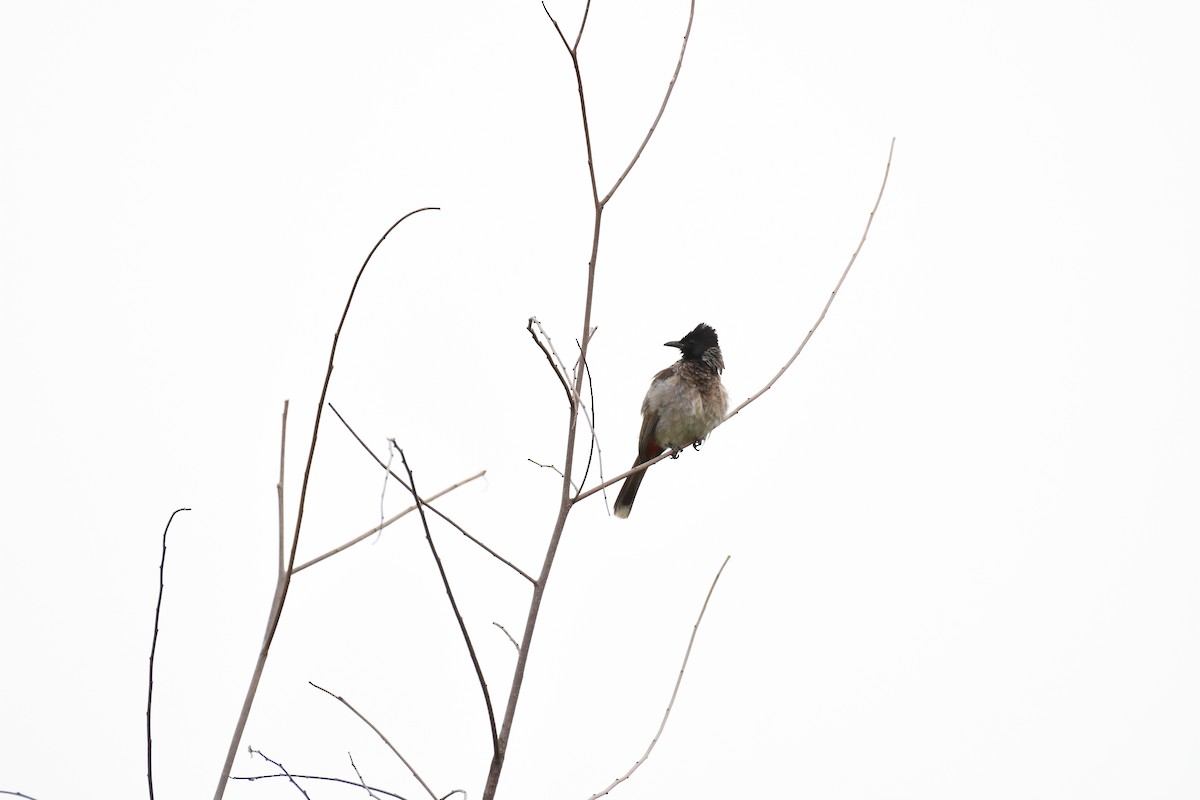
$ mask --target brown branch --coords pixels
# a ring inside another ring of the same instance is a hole
[[[434,544],[422,502],[417,491],[413,474],[408,464],[403,450],[392,439],[391,444],[399,452],[402,463],[408,476],[410,490],[418,509],[428,544],[435,561],[451,606],[458,623],[476,673],[484,698],[489,720],[494,750],[494,754],[498,751],[497,730],[494,710],[485,678],[470,637],[459,609],[441,559]]]
[[[513,570],[530,582],[534,582],[533,578],[514,564],[497,553],[481,541],[473,536],[453,520],[426,501],[422,501],[424,507],[438,516],[457,530],[468,539]],[[330,408],[350,433],[381,467],[407,490],[411,492],[411,487],[385,464],[353,429],[335,407],[330,404]],[[486,474],[485,470],[468,480],[472,480],[480,475]]]
[[[360,719],[369,726],[410,771],[414,777],[434,800],[438,800],[437,796],[416,771],[413,767],[378,728],[347,701],[342,697],[310,681],[310,685],[339,701]]]
[[[285,465],[287,421],[289,401],[285,399],[282,413],[280,459],[279,480],[277,484],[278,522],[279,541],[278,554],[278,574],[282,575],[284,567],[285,541],[285,513],[284,502],[285,498],[284,491]]]
[[[416,510],[417,506],[413,505],[409,507],[343,544],[294,568],[292,574],[294,575],[305,569],[353,546],[378,533],[398,520]],[[487,472],[482,470],[432,495],[428,499],[423,501],[429,509],[428,502],[439,498],[450,492],[484,476]]]
[[[277,767],[284,776],[288,778],[290,783],[308,800],[311,800],[308,794],[299,784],[291,773],[279,762],[267,756],[260,751],[251,747],[247,749],[251,755],[257,755]]]
[[[684,57],[689,39],[695,12],[695,0],[691,0],[688,21],[676,67],[659,110],[644,139],[630,162],[608,193],[600,203],[601,207],[606,205],[635,165],[656,129],[664,113],[680,73]]]
[[[148,694],[146,716],[147,768],[148,791],[150,800],[154,800],[154,788],[152,776],[152,704],[154,673],[154,666],[164,588],[164,578],[167,543],[167,533],[176,515],[182,511],[190,511],[190,508],[179,508],[172,513],[164,529],[161,551],[160,570],[160,585],[156,607],[153,633],[149,661]],[[13,793],[20,797],[25,797],[19,793]]]
[[[662,735],[675,702],[698,630],[718,580],[731,557],[727,555],[713,580],[693,629],[677,679],[670,699],[658,729],[644,753],[625,774],[616,779],[602,791],[591,796],[588,800],[595,800],[606,795],[620,783],[629,778],[646,760]]]
[[[535,342],[542,351],[564,390],[569,406],[572,402],[570,388],[565,377],[558,367],[546,346],[534,331],[533,326],[537,321],[535,317],[530,317],[527,326],[527,330]]]
[[[351,753],[348,751],[347,755],[352,767],[354,770],[361,786],[373,800],[379,800],[378,797],[366,783],[362,775],[354,761]]]
[[[379,788],[367,785],[363,785],[358,782],[341,778],[301,774],[289,775],[282,773],[276,774],[252,776],[231,776],[230,779],[236,781],[247,781],[252,782],[257,780],[289,777],[304,780],[334,782],[354,786],[361,786],[371,792],[376,792],[398,800],[407,800],[402,795]]]
[[[518,653],[520,652],[520,646],[504,626],[497,622],[493,621],[493,625],[500,629],[514,646]]]
[[[850,259],[816,321],[812,326],[796,350],[775,376],[761,389],[749,397],[727,415],[722,424],[736,415],[743,409],[771,388],[798,357],[825,317],[830,307],[866,241],[873,220],[881,202],[890,172],[895,141],[893,136],[889,150],[885,171],[878,195],[871,211],[859,242]]]
[[[294,566],[302,525],[307,494],[325,400],[331,380],[338,343],[358,285],[371,259],[388,235],[405,220],[418,213],[437,208],[427,207],[409,212],[392,224],[378,240],[365,259],[354,280],[332,342],[325,376],[316,410],[310,447],[303,476],[291,549],[286,570],[282,572],[272,610],[269,616],[263,643],[231,740],[213,800],[221,800],[228,782],[232,767],[257,691],[268,654],[279,624],[290,584],[291,571]]]
[[[530,652],[532,639],[545,590],[559,544],[574,500],[571,495],[578,422],[582,404],[581,397],[585,369],[577,369],[575,373],[568,427],[559,512],[548,545],[542,569],[534,586],[526,623],[496,749],[481,800],[491,800],[495,797]],[[579,364],[586,365],[591,336],[595,281],[604,206],[636,163],[662,115],[681,67],[687,36],[672,80],[658,114],[646,138],[626,169],[603,202],[599,199],[584,86],[578,56],[578,46],[586,19],[586,13],[574,48],[568,45],[560,27],[543,2],[543,7],[568,52],[576,79],[594,209],[592,245],[588,265]],[[695,9],[692,1],[687,30],[689,35]]]

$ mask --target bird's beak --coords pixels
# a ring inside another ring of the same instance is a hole
[[[682,350],[683,346],[682,342],[678,341],[672,341],[664,343],[664,346],[668,346],[677,348]]]

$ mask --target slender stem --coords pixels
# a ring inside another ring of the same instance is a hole
[[[525,572],[472,535],[442,512],[423,500],[425,508],[434,513],[461,533],[468,539],[519,574],[531,583],[535,580]],[[331,403],[330,408],[351,434],[382,468],[388,469],[388,473],[408,491],[412,489],[382,461],[354,430]],[[486,474],[485,470],[461,482],[464,483]],[[296,571],[309,565],[305,564]],[[436,499],[436,496],[429,499]]]
[[[600,204],[606,205],[635,165],[656,129],[664,113],[680,73],[684,57],[689,39],[695,12],[695,0],[691,0],[689,15],[677,64],[657,114],[641,144],[630,162]]]
[[[356,537],[296,567],[291,571],[294,575],[375,535],[398,520],[416,510],[417,506],[413,505],[385,520],[379,525],[375,526]],[[484,476],[487,471],[480,471],[458,482],[422,500],[426,508],[433,510],[428,503],[464,485]]]
[[[154,788],[152,774],[152,705],[154,674],[154,666],[164,588],[164,578],[167,543],[167,533],[176,515],[182,511],[190,511],[190,508],[179,508],[172,513],[164,529],[161,552],[160,569],[160,583],[156,607],[151,649],[149,659],[148,694],[146,716],[147,768],[148,791],[150,800],[154,800]]]
[[[754,394],[749,397],[728,414],[722,425],[771,388],[774,384],[788,369],[800,354],[824,319],[862,248],[865,243],[873,221],[882,200],[890,171],[896,138],[892,138],[884,173],[880,188],[858,244],[817,319],[790,358],[769,382]]]
[[[316,410],[310,447],[303,476],[291,549],[286,570],[281,573],[275,598],[267,624],[263,642],[243,705],[233,733],[213,800],[221,800],[223,796],[265,665],[280,620],[290,584],[291,571],[294,566],[304,514],[306,500],[323,409],[331,378],[339,339],[358,285],[372,257],[390,233],[404,221],[415,214],[437,208],[427,207],[409,212],[390,226],[373,247],[357,273],[333,338],[325,376]]]
[[[447,595],[475,669],[488,714],[494,751],[494,756],[499,751],[497,737],[495,714],[488,687],[466,626],[458,606],[442,561],[435,547],[422,502],[417,491],[413,474],[408,464],[403,450],[397,447],[404,467],[409,479],[409,487],[419,512],[428,544],[435,561]],[[392,447],[396,442],[392,440]]]
[[[677,697],[696,637],[700,625],[718,580],[731,557],[727,555],[711,584],[693,629],[674,688],[658,729],[652,739],[644,753],[625,774],[617,778],[603,790],[591,796],[588,800],[595,800],[606,795],[620,783],[627,779],[646,761],[662,735]]]
[[[360,719],[369,726],[410,771],[414,777],[434,800],[438,800],[437,796],[415,769],[377,727],[346,700],[342,697],[310,681],[310,685],[339,701]]]

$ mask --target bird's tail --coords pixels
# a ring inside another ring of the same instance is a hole
[[[626,478],[614,504],[614,513],[619,519],[628,517],[641,483],[646,473],[642,471]]]

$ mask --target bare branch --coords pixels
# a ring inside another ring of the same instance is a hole
[[[351,753],[348,750],[347,754],[352,767],[354,770],[361,786],[373,800],[379,800],[378,796],[372,790],[365,782],[361,773],[355,763]]]
[[[659,110],[644,139],[630,162],[604,198],[599,204],[603,207],[608,203],[638,160],[656,129],[663,115],[680,73],[692,26],[695,10],[695,0],[691,0],[688,20],[678,61]]]
[[[497,553],[481,541],[473,536],[449,517],[427,502],[422,500],[424,507],[438,516],[457,530],[468,539],[519,574],[531,583],[535,582],[533,578],[511,562]],[[331,403],[330,408],[350,433],[381,467],[388,469],[386,465],[354,430]],[[387,470],[389,474],[407,490],[411,492],[411,487],[393,471]],[[469,481],[486,473],[481,472],[467,480]]]
[[[882,199],[890,171],[895,142],[893,137],[890,146],[883,179],[874,205],[870,213],[860,241],[818,317],[796,350],[775,376],[761,389],[749,397],[727,415],[722,424],[736,415],[743,409],[771,388],[774,384],[788,369],[800,354],[823,320],[861,250],[866,240],[873,221]]]
[[[293,778],[303,780],[334,782],[354,786],[361,786],[358,782],[341,778],[301,774],[290,775],[282,773],[277,774],[250,776],[231,776],[230,779],[236,781],[247,781],[251,782],[264,779],[281,778]],[[407,800],[402,795],[372,786],[364,787],[370,792],[375,792],[399,800]]]
[[[304,795],[306,800],[312,800],[308,794],[300,784],[296,783],[295,776],[285,768],[280,762],[266,755],[263,751],[256,750],[252,747],[247,747],[246,750],[250,751],[251,756],[257,756],[275,765],[276,769],[281,771],[288,779],[300,794]]]
[[[281,573],[274,602],[268,619],[262,647],[233,733],[213,800],[222,799],[258,687],[268,654],[276,632],[290,585],[291,572],[294,567],[303,520],[307,494],[324,405],[331,379],[337,347],[358,285],[372,257],[390,233],[404,221],[415,214],[437,208],[425,207],[406,213],[388,228],[367,255],[354,280],[332,342],[325,375],[314,419],[312,438],[302,481],[292,544],[286,570]]]
[[[379,525],[372,528],[337,547],[298,566],[291,571],[293,575],[350,547],[357,544],[378,533],[398,520],[416,510],[417,506],[413,505],[385,520]],[[432,501],[485,475],[487,471],[480,471],[430,496],[427,500]],[[427,501],[423,501],[428,509]]]
[[[360,719],[369,726],[410,771],[414,777],[434,800],[438,800],[437,796],[400,752],[396,749],[381,731],[345,699],[310,681],[310,685],[339,701]]]
[[[585,7],[585,11],[583,16],[578,34],[573,47],[571,48],[572,52],[577,52],[590,11],[590,0],[587,0]]]
[[[164,588],[164,578],[167,543],[167,533],[176,515],[182,511],[190,511],[190,508],[181,508],[174,511],[169,518],[164,530],[161,552],[160,569],[160,584],[155,614],[154,629],[149,660],[148,695],[146,717],[147,771],[148,788],[150,800],[154,800],[154,788],[152,776],[152,705],[154,674],[154,666]],[[19,793],[12,793],[20,797],[25,797]]]
[[[730,557],[726,556],[711,585],[693,629],[673,691],[659,727],[642,757],[623,775],[616,779],[602,791],[591,796],[588,800],[595,800],[606,795],[617,785],[630,777],[648,758],[663,732],[675,702],[698,630],[716,585]]]
[[[527,330],[535,342],[546,356],[547,360],[563,388],[570,406],[572,400],[570,388],[563,373],[555,363],[554,359],[545,345],[534,331],[533,326],[537,321],[535,317],[530,317],[527,326]]]
[[[278,565],[277,574],[282,576],[284,569],[285,547],[285,510],[284,503],[285,499],[284,488],[286,447],[287,420],[289,405],[289,401],[285,399],[282,413],[279,480],[277,484],[278,522],[279,545],[278,550]]]
[[[413,474],[408,464],[403,450],[392,439],[391,443],[398,451],[409,480],[409,488],[417,505],[428,544],[443,582],[444,588],[458,623],[476,673],[484,697],[490,724],[494,753],[499,749],[495,716],[487,684],[467,629],[459,609],[442,562],[434,544],[422,502],[417,491]]]
[[[520,652],[520,646],[503,625],[497,622],[493,621],[493,625],[500,629],[514,646],[518,653]]]

